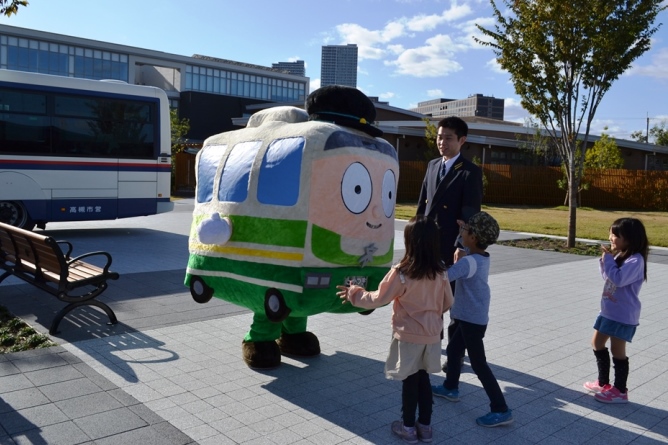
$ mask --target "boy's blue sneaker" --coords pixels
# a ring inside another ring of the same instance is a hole
[[[495,412],[491,412],[483,416],[476,419],[476,423],[481,426],[488,427],[495,427],[512,423],[513,421],[512,411],[509,409],[505,412],[501,413]]]
[[[435,396],[441,397],[446,399],[452,402],[459,402],[459,391],[456,389],[447,389],[441,385],[436,386],[432,384],[432,391]]]

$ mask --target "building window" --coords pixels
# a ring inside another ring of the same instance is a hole
[[[19,38],[0,34],[0,68],[14,70],[98,80],[105,79],[121,80],[127,82],[129,72],[127,55],[105,51],[97,51],[74,46],[52,43],[33,39]]]
[[[186,72],[185,89],[187,90],[244,97],[277,102],[292,102],[305,100],[305,84],[297,82],[289,82],[265,76],[252,75],[202,67],[187,65]]]

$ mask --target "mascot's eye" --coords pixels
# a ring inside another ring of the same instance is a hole
[[[384,175],[382,186],[382,203],[385,216],[389,219],[392,215],[395,207],[396,189],[395,176],[393,170],[387,170]]]
[[[370,175],[367,169],[361,163],[352,163],[346,170],[343,176],[341,188],[342,199],[346,207],[353,213],[358,214],[363,212],[368,206],[370,202],[372,194],[372,184]]]

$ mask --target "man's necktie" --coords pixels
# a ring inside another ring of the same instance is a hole
[[[447,163],[443,162],[441,163],[441,167],[439,171],[438,180],[440,182],[442,180],[446,173],[446,164]]]

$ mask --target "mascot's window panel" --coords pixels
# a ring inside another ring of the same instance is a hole
[[[262,141],[253,141],[240,143],[235,145],[228,157],[220,179],[220,185],[218,193],[218,202],[241,202],[245,201],[248,195],[250,172],[253,162],[262,144]]]
[[[276,140],[269,145],[262,162],[258,182],[258,201],[264,204],[287,206],[294,206],[297,202],[299,197],[302,156],[304,141],[303,136]]]
[[[216,145],[204,147],[201,152],[198,163],[197,186],[197,203],[211,202],[213,196],[213,190],[215,174],[225,151],[228,145]]]
[[[378,140],[363,138],[355,134],[342,131],[336,131],[329,136],[325,144],[324,150],[329,150],[347,147],[357,147],[379,152],[387,155],[395,159],[398,159],[396,151],[392,145],[383,140]]]

